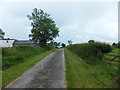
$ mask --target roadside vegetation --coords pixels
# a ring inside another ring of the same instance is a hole
[[[90,42],[82,44],[78,44],[70,45],[65,49],[65,53],[66,71],[66,75],[68,88],[114,88],[118,87],[118,81],[119,83],[118,77],[119,79],[118,72],[118,68],[116,68],[114,67],[105,60],[103,60],[104,55],[107,55],[107,53],[115,53],[116,51],[116,49],[113,49],[111,46],[111,45],[105,43],[90,41]]]
[[[35,64],[43,58],[48,55],[55,50],[56,49],[54,49],[50,46],[46,47],[46,49],[42,48],[37,48],[27,47],[21,46],[23,47],[17,47],[7,48],[3,48],[3,58],[2,63],[3,63],[2,67],[3,67],[2,75],[3,73],[2,78],[3,78],[2,81],[2,86],[4,87],[13,80],[19,76]]]
[[[41,54],[41,53],[45,52],[53,47],[48,46],[50,47],[46,47],[46,49],[44,48],[35,48],[28,46],[30,47],[26,46],[18,46],[18,47],[4,48],[2,48],[2,61],[3,59],[2,66],[2,70],[8,69],[9,68],[17,64],[24,62],[24,58],[25,59],[29,57],[33,57],[32,56]]]

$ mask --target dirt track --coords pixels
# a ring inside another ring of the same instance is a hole
[[[21,76],[16,80],[8,85],[7,88],[64,88],[66,87],[65,74],[65,70],[64,55],[64,49],[60,49],[58,50],[57,50],[46,57],[41,61],[37,63],[37,64],[27,71]]]

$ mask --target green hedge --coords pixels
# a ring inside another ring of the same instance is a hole
[[[92,43],[87,43],[79,44],[69,45],[67,48],[75,53],[79,56],[84,59],[86,59],[90,57],[94,57],[102,59],[100,58],[102,58],[104,53],[107,53],[111,51],[112,49],[111,45],[104,43],[98,42],[94,42]]]

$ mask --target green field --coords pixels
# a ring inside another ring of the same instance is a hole
[[[94,60],[95,58],[90,59],[95,62],[93,63],[95,64],[87,63],[86,60],[82,59],[72,52],[66,49],[65,50],[65,54],[66,70],[66,74],[67,84],[68,88],[114,88],[118,87],[116,82],[115,84],[114,81],[113,83],[115,77],[117,77],[117,69],[113,68],[106,63],[106,62],[98,60]]]
[[[120,49],[119,48],[115,48],[112,50],[113,51],[107,54],[111,55],[120,55]]]
[[[5,68],[2,72],[2,87],[4,87],[8,84],[13,80],[19,76],[34,65],[35,64],[43,58],[48,55],[56,49],[48,50],[49,51],[39,48],[32,48],[34,49],[29,50],[31,49],[23,50],[18,51],[20,52],[16,51],[11,51],[11,54],[10,52],[10,51],[8,52],[10,53],[6,52],[12,56],[8,55],[8,58],[9,57],[13,57],[14,56],[15,58],[19,58],[20,57],[17,57],[21,55],[23,59],[21,63],[21,61],[17,61],[15,64],[13,60],[13,64],[11,61],[12,65],[10,67],[6,67],[8,68],[7,70],[5,66]],[[8,60],[9,63],[9,60],[10,59],[6,59],[6,61]],[[16,52],[16,54],[12,54],[15,52]],[[5,56],[2,58],[6,57],[7,57],[7,56]],[[3,63],[4,61],[5,59],[3,59]],[[4,65],[8,65],[10,64],[6,64]],[[12,59],[15,60],[17,59]]]
[[[106,61],[109,63],[111,63],[113,65],[118,66],[120,63],[120,58],[117,57],[116,59],[115,56],[120,56],[120,49],[116,48],[115,47],[112,51],[104,55],[106,56],[103,57],[106,57],[102,59]],[[113,60],[114,61],[111,61],[109,60]],[[111,56],[112,55],[114,56]],[[105,60],[105,58],[106,58],[106,59]],[[107,59],[108,59],[108,60],[107,60]]]

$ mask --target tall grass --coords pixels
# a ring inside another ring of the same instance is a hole
[[[106,63],[106,61],[102,60],[104,54],[112,51],[113,47],[112,49],[111,45],[105,43],[95,42],[93,42],[91,43],[78,44],[70,45],[66,48],[73,52],[79,57],[83,59],[86,64],[85,64],[88,70],[88,72],[92,70],[93,72],[94,73],[90,75],[92,75],[91,77],[95,75],[97,75],[94,77],[98,77],[98,81],[99,79],[100,78],[102,79],[100,80],[106,80],[104,79],[108,76],[106,75],[110,76],[108,77],[109,81],[113,81],[111,80],[117,77],[118,77],[118,69],[113,67]],[[102,82],[104,81],[100,81]],[[97,74],[94,74],[95,73]]]
[[[26,47],[28,48],[22,47],[12,47],[10,48],[2,48],[2,56],[3,54],[2,61],[2,70],[8,69],[9,68],[19,63],[24,62],[25,58],[31,57],[35,55],[40,55],[38,54],[45,52],[46,51],[48,51],[42,48],[38,48]]]
[[[89,57],[89,60],[93,62],[94,61],[95,61],[93,65],[93,63],[87,63],[86,60],[82,59],[72,52],[66,49],[65,50],[65,54],[66,70],[66,74],[67,84],[68,88],[114,88],[118,87],[117,83],[115,83],[113,82],[115,77],[117,76],[117,70],[113,68],[103,61],[99,60],[95,60],[97,59],[94,57],[90,59]]]
[[[51,49],[53,50],[46,51],[38,55],[33,55],[35,56],[28,57],[23,60],[25,61],[21,63],[17,63],[17,65],[11,66],[11,67],[7,69],[2,72],[2,87],[4,87],[19,76],[21,75],[27,70],[33,66],[38,62],[43,59],[43,58],[51,53],[57,49]],[[36,49],[38,49],[37,47]]]

